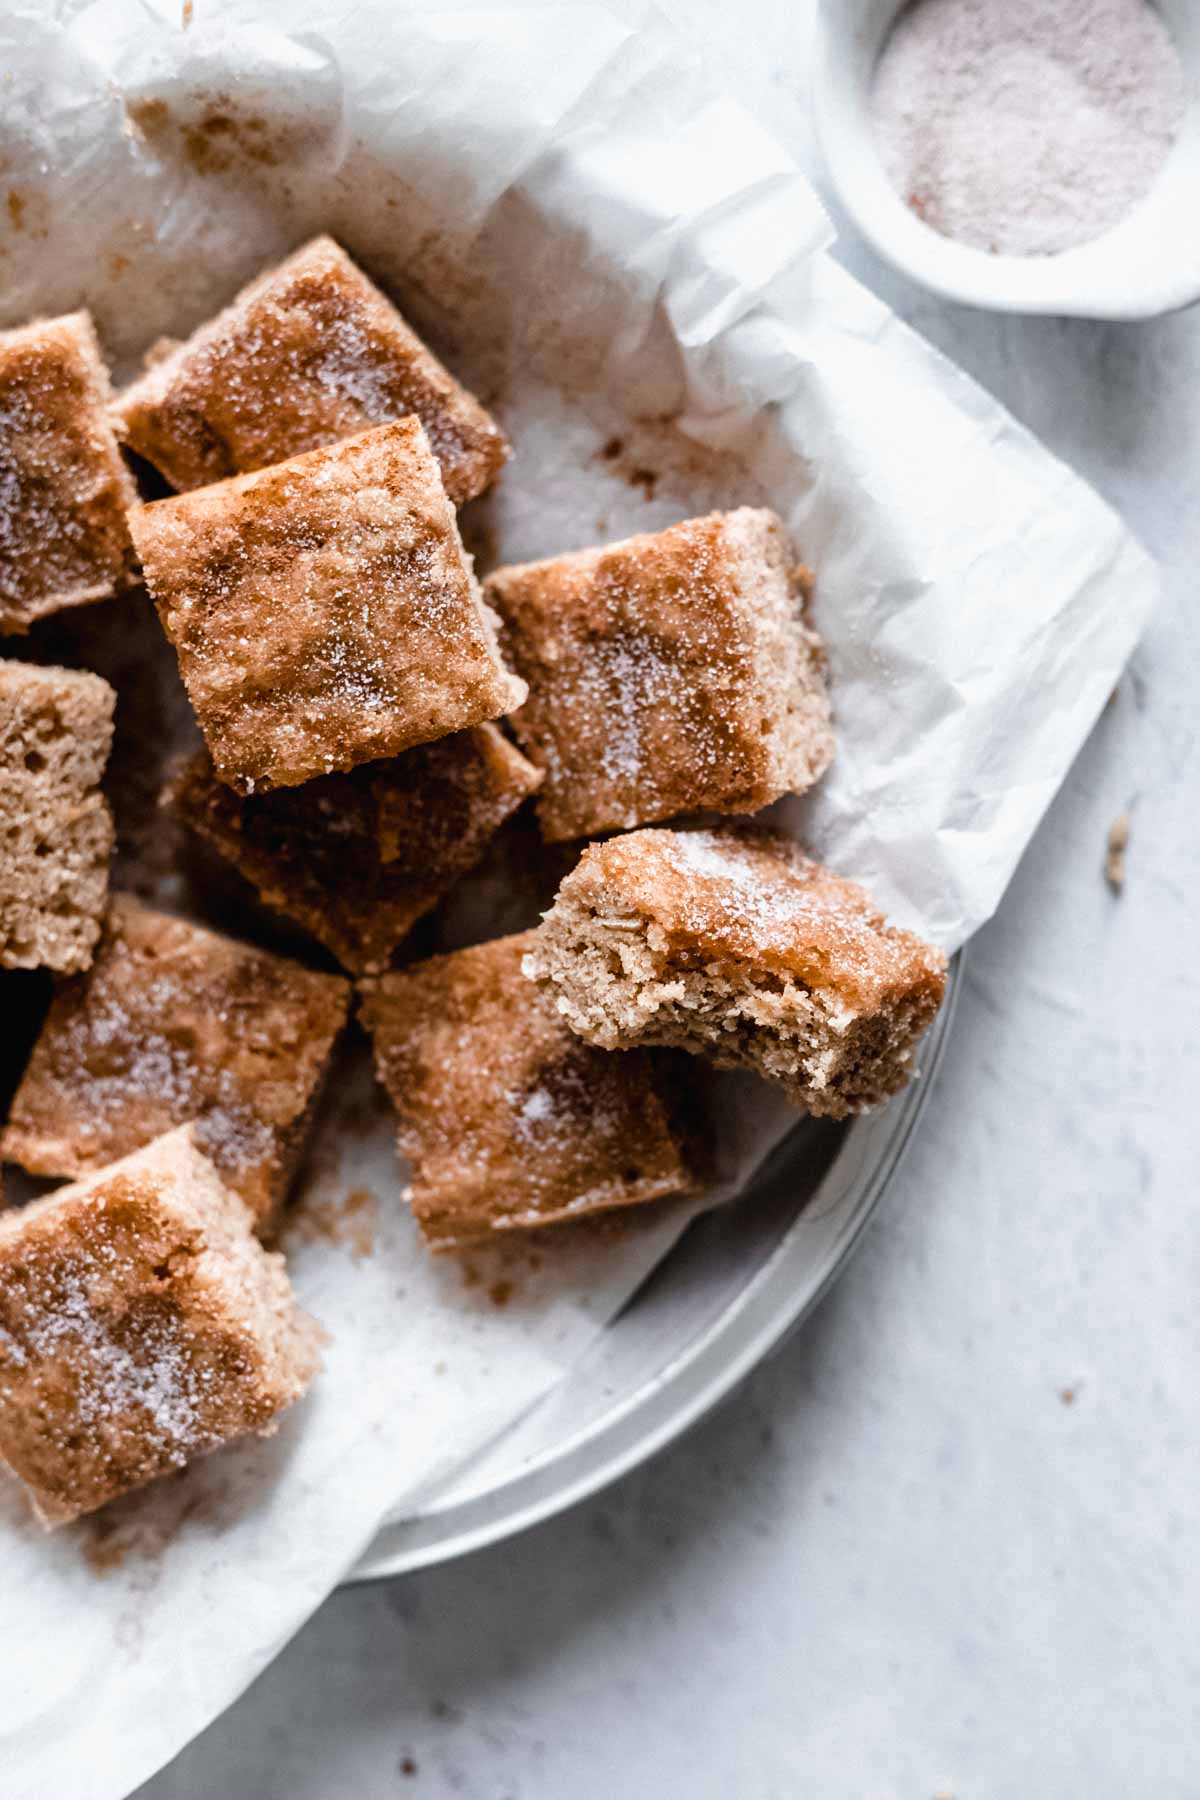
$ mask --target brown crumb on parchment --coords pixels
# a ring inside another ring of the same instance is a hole
[[[277,168],[296,152],[299,142],[294,128],[274,127],[268,119],[244,111],[230,94],[220,91],[198,98],[199,112],[183,115],[173,114],[166,102],[156,97],[127,101],[125,109],[130,133],[157,155],[178,158],[197,176],[221,175],[233,169]],[[195,10],[182,21],[185,31]]]
[[[14,233],[21,233],[42,240],[49,234],[49,203],[44,193],[37,189],[9,187],[5,196],[5,203],[9,225]]]
[[[802,609],[807,616],[815,594],[816,580],[814,571],[808,566],[800,562],[792,563],[789,573],[789,578],[793,591],[800,600]]]
[[[133,132],[149,139],[161,131],[170,123],[170,113],[165,101],[155,98],[126,102],[125,112],[128,122]]]
[[[1123,812],[1113,821],[1108,832],[1104,865],[1104,876],[1111,890],[1117,894],[1123,892],[1126,876],[1126,853],[1130,837],[1131,822],[1129,812]]]
[[[118,1525],[102,1512],[87,1522],[83,1551],[84,1558],[94,1573],[104,1575],[121,1566],[130,1547],[129,1541],[121,1536]]]
[[[206,1524],[216,1531],[225,1525],[230,1491],[227,1481],[215,1479],[209,1469],[197,1480],[194,1470],[182,1469],[152,1485],[111,1501],[103,1510],[80,1519],[73,1528],[83,1559],[94,1575],[104,1577],[134,1561],[145,1566],[136,1584],[143,1587],[154,1583],[162,1557],[183,1531],[194,1524]]]
[[[300,1201],[286,1223],[286,1235],[296,1241],[308,1243],[321,1242],[348,1249],[355,1262],[369,1257],[374,1252],[376,1235],[376,1197],[371,1190],[359,1187],[342,1196]]]
[[[641,463],[634,463],[618,471],[629,486],[640,490],[647,503],[655,498],[659,480],[659,472]],[[595,454],[601,461],[612,464],[621,462],[626,454],[626,442],[622,437],[614,435],[608,438]]]
[[[1058,1393],[1058,1397],[1062,1405],[1070,1407],[1074,1405],[1080,1394],[1082,1386],[1081,1382],[1075,1382],[1061,1388]]]

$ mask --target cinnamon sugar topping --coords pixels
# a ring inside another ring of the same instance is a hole
[[[590,847],[565,880],[522,965],[574,1031],[609,1052],[648,1044],[679,1047],[724,1065],[748,1067],[780,1083],[808,1111],[839,1116],[877,1104],[909,1080],[917,1044],[942,1000],[946,963],[943,953],[887,923],[863,889],[806,859],[791,839],[760,829],[727,827],[710,831],[644,830]]]
[[[0,333],[0,632],[24,632],[34,620],[60,609],[111,595],[130,578],[130,554],[125,512],[136,496],[105,411],[110,398],[108,376],[89,315],[82,312]]]
[[[412,749],[393,759],[243,800],[216,778],[207,754],[196,757],[173,789],[174,804],[189,823],[227,856],[258,889],[263,901],[301,923],[355,973],[385,968],[408,931],[483,853],[493,834],[540,782],[540,775],[490,723]]]
[[[537,1226],[678,1193],[694,1185],[692,1152],[679,1113],[684,1074],[676,1059],[647,1052],[614,1059],[574,1038],[549,1003],[521,978],[520,964],[534,937],[528,933],[484,944],[364,983],[363,1019],[374,1040],[378,1072],[397,1109],[401,1150],[413,1160],[412,1204],[419,1224],[434,1248],[452,1247],[515,1228]]]
[[[220,779],[242,791],[290,785],[386,756],[499,715],[525,692],[501,666],[493,634],[422,427],[409,418],[261,471],[134,509],[131,524],[145,572]]]
[[[420,341],[389,302],[332,239],[320,236],[251,284],[223,313],[170,353],[121,395],[114,411],[125,439],[178,489],[194,488],[290,458],[386,422],[414,414],[421,420],[450,498],[459,505],[488,487],[508,456],[508,445],[493,420]]]
[[[60,990],[16,1096],[0,1146],[6,1156],[37,1174],[79,1175],[92,1172],[177,1125],[195,1120],[198,1142],[265,1229],[281,1199],[301,1149],[310,1108],[349,1002],[347,984],[119,898],[113,903],[94,966],[88,974]]]
[[[746,813],[811,784],[827,766],[833,749],[817,638],[804,624],[780,524],[773,514],[743,507],[601,548],[498,571],[486,583],[486,593],[505,623],[504,645],[531,694],[512,722],[523,748],[548,776],[538,807],[546,836],[563,839],[705,809]]]
[[[248,1431],[267,1432],[276,1413],[302,1393],[318,1362],[316,1328],[296,1309],[280,1257],[266,1255],[253,1239],[245,1207],[224,1189],[186,1131],[173,1133],[96,1176],[0,1219],[0,1455],[26,1483],[47,1524],[77,1516]]]

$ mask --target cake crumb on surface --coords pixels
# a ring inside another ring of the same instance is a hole
[[[317,1197],[305,1195],[296,1204],[288,1219],[285,1234],[285,1247],[298,1242],[325,1243],[348,1250],[356,1262],[372,1255],[375,1248],[377,1225],[377,1198],[373,1191],[364,1187],[357,1187],[343,1194]]]
[[[1107,836],[1104,863],[1104,876],[1111,890],[1119,895],[1123,890],[1126,878],[1126,856],[1131,834],[1131,816],[1127,811],[1122,813],[1111,823]]]

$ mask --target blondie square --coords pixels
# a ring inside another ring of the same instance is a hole
[[[111,746],[116,695],[98,675],[0,660],[0,968],[48,967],[65,974],[81,970],[89,964],[99,934],[107,891],[109,858],[113,841],[112,819],[99,787]]]
[[[399,1149],[412,1163],[411,1202],[418,1224],[433,1249],[452,1249],[513,1229],[532,1228],[681,1193],[696,1185],[684,1113],[684,1069],[669,1054],[645,1051],[617,1057],[584,1045],[561,1022],[554,1005],[521,977],[520,962],[531,946],[532,934],[525,933],[470,948],[364,982],[362,1017],[374,1041],[377,1071],[399,1114]]]
[[[652,1044],[680,1047],[723,1065],[747,1067],[780,1084],[792,1100],[812,1113],[839,1117],[877,1105],[909,1080],[917,1043],[939,1008],[945,984],[946,956],[911,933],[889,926],[864,890],[804,857],[792,840],[766,831],[728,827],[710,831],[645,830],[590,847],[560,888],[557,900],[533,938],[523,966],[573,1031],[606,1050]]]
[[[320,974],[118,896],[113,900],[93,967],[58,990],[13,1103],[0,1152],[36,1175],[88,1175],[182,1123],[195,1122],[199,1147],[212,1159],[222,1178],[248,1205],[260,1230],[268,1229],[297,1164],[323,1074],[348,1010],[349,984],[340,977]]]
[[[779,520],[767,510],[744,508],[689,521],[620,543],[500,570],[487,579],[486,595],[503,620],[505,652],[529,686],[529,699],[511,721],[521,747],[547,773],[537,810],[546,837],[557,841],[701,811],[753,813],[787,792],[802,792],[824,772],[834,752],[819,640],[802,619],[804,572],[795,567]]]
[[[89,314],[80,312],[0,333],[0,634],[23,632],[40,616],[110,595],[130,577],[131,557],[125,512],[136,496],[106,410],[111,398],[108,375]]]
[[[291,785],[398,753],[412,746],[499,716],[523,699],[525,690],[502,666],[494,634],[422,426],[410,417],[260,471],[132,509],[134,542],[220,780],[244,792]]]
[[[246,1434],[270,1435],[281,1411],[304,1393],[319,1365],[320,1328],[296,1305],[281,1256],[266,1252],[253,1236],[246,1207],[221,1182],[185,1127],[75,1185],[0,1217],[0,1458],[20,1478],[47,1526],[68,1521]]]
[[[453,504],[460,505],[491,485],[510,451],[496,423],[411,330],[394,307],[332,239],[320,236],[250,284],[220,315],[170,351],[118,397],[114,410],[122,437],[178,490],[190,489],[275,463],[406,415],[420,417]]]
[[[256,887],[263,902],[302,925],[355,974],[385,969],[406,934],[481,857],[495,832],[540,783],[541,774],[489,723],[410,749],[397,758],[318,778],[299,787],[243,798],[216,779],[206,752],[196,755],[169,792],[175,810]]]

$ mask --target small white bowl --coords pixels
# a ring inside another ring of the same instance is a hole
[[[1158,0],[1187,73],[1190,101],[1178,138],[1151,191],[1124,219],[1096,240],[1058,254],[1034,257],[991,254],[948,239],[918,219],[893,188],[876,145],[870,107],[873,76],[888,33],[906,0],[820,0],[813,87],[816,127],[832,183],[842,205],[871,245],[905,274],[953,300],[998,310],[1109,319],[1144,319],[1178,309],[1200,300],[1200,107],[1196,103],[1200,61],[1200,7],[1195,0]]]

